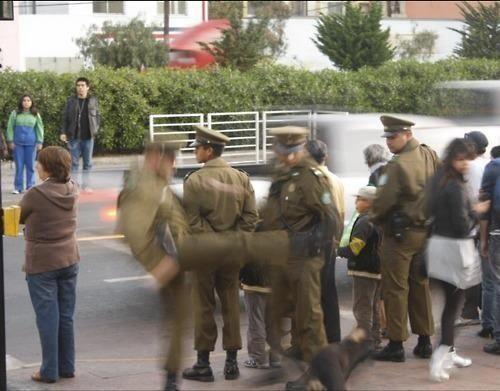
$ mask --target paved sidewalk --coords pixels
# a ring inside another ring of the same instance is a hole
[[[481,348],[488,341],[475,336],[480,326],[470,326],[457,329],[456,345],[458,353],[471,358],[473,362],[472,367],[455,370],[449,381],[441,383],[430,382],[428,375],[428,360],[414,358],[411,351],[416,342],[415,336],[405,344],[407,359],[405,363],[388,363],[369,360],[358,366],[353,372],[348,382],[348,390],[500,390],[500,357],[483,353]],[[106,359],[80,359],[77,363],[77,376],[73,379],[63,379],[52,385],[34,383],[29,377],[38,367],[38,363],[8,371],[8,389],[13,391],[22,390],[161,390],[163,383],[163,372],[160,368],[162,358],[158,357],[131,358],[121,357]],[[255,384],[271,373],[270,370],[256,370],[243,367],[242,363],[247,356],[243,349],[239,357],[241,376],[237,381],[225,381],[222,372],[225,356],[220,350],[211,355],[211,364],[214,369],[216,381],[212,383],[201,383],[190,381],[182,381],[181,390],[284,390],[284,380],[274,384],[256,386]],[[183,366],[188,367],[195,361],[195,354],[188,346],[186,352],[191,356],[184,360]],[[353,326],[353,320],[348,316],[343,316],[342,324],[345,333]],[[288,377],[292,379],[301,374],[296,368],[286,364]],[[242,330],[243,337],[246,330]]]

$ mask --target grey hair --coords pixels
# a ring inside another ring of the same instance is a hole
[[[382,145],[378,144],[371,144],[363,150],[363,152],[366,164],[370,167],[377,163],[384,163],[390,160],[391,157],[387,150]]]

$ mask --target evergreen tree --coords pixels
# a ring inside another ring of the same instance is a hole
[[[163,66],[167,63],[168,55],[167,50],[163,42],[157,42],[153,36],[153,29],[146,26],[142,20],[134,18],[127,24],[114,24],[109,21],[105,21],[101,29],[94,25],[90,27],[86,36],[75,40],[82,54],[87,61],[91,61],[95,65],[106,65],[114,68],[129,67],[133,67],[139,69],[142,67],[158,67]]]
[[[477,58],[500,59],[500,2],[496,1],[489,6],[479,2],[474,6],[464,1],[459,7],[464,17],[465,28],[461,30],[449,28],[462,36],[461,42],[454,51],[458,56],[468,58]]]
[[[290,8],[283,1],[256,1],[252,2],[255,12],[252,18],[243,19],[243,8],[239,1],[213,1],[213,13],[219,17],[224,13],[230,24],[229,28],[225,29],[220,39],[209,44],[201,43],[202,48],[213,56],[217,64],[224,67],[230,67],[242,70],[249,69],[262,60],[275,58],[285,49],[284,32],[284,23],[290,15]]]
[[[372,2],[367,12],[363,12],[360,7],[351,4],[351,2],[346,2],[344,14],[321,15],[318,21],[316,38],[314,42],[321,52],[328,56],[335,65],[342,70],[357,70],[364,66],[378,66],[393,58],[394,50],[388,43],[389,29],[381,30],[382,9],[378,2]]]

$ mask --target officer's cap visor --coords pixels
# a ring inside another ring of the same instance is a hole
[[[189,147],[197,147],[203,145],[203,143],[198,140],[194,140],[193,142],[189,144]]]
[[[400,129],[398,130],[392,131],[388,131],[384,132],[382,136],[381,137],[385,138],[389,138],[394,136],[398,134],[406,131],[410,131],[410,129]]]
[[[207,140],[202,140],[196,139],[188,146],[191,147],[196,147],[204,145],[220,145],[222,146],[226,144],[222,143],[219,143]]]

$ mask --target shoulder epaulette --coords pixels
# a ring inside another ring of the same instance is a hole
[[[195,170],[188,172],[184,177],[183,181],[185,182],[195,171],[196,173],[196,170]]]
[[[323,177],[324,175],[322,171],[316,167],[310,167],[310,169],[313,173],[315,176],[319,177]]]
[[[250,174],[246,171],[242,169],[238,168],[237,169],[237,170],[249,177],[250,177]]]

